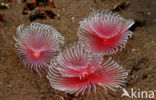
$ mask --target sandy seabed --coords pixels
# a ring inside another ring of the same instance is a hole
[[[23,15],[22,12],[24,3],[13,3],[9,9],[5,10],[0,10],[1,13],[5,15],[4,18],[4,23],[1,23],[0,28],[0,100],[86,100],[86,97],[75,97],[56,90],[52,89],[48,81],[45,76],[41,78],[36,72],[24,67],[23,63],[19,59],[15,47],[14,48],[15,42],[12,36],[16,34],[16,28],[21,24],[29,25],[31,23],[29,19],[29,15]],[[128,42],[123,50],[112,56],[114,60],[115,60],[126,69],[129,73],[127,80],[127,83],[125,87],[128,92],[131,88],[143,90],[150,91],[150,90],[155,91],[155,100],[156,98],[156,38],[156,0],[127,0],[129,3],[128,7],[116,11],[124,17],[136,20],[136,23],[132,30],[134,34],[132,38],[128,40]],[[49,18],[41,20],[42,19],[34,20],[37,22],[48,24],[56,28],[65,38],[65,45],[76,42],[78,39],[77,34],[76,36],[79,23],[81,20],[89,15],[94,10],[103,8],[106,9],[112,9],[124,0],[54,0],[56,7],[54,10],[57,15],[56,19],[49,19]],[[94,97],[94,100],[132,100],[131,98],[125,97],[121,98],[121,94],[124,92],[119,88],[117,92],[113,92],[109,89],[108,93],[100,97]]]

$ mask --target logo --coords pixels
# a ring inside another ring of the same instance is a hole
[[[155,98],[155,92],[153,91],[142,91],[139,89],[133,89],[132,87],[129,93],[124,87],[123,89],[123,94],[120,96],[123,97],[136,98]]]

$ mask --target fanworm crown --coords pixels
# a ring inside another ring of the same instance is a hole
[[[126,42],[127,44],[128,36],[132,37],[132,32],[127,30],[134,24],[134,22],[133,20],[125,19],[119,15],[108,10],[98,10],[94,12],[89,16],[90,17],[84,19],[84,20],[80,22],[80,26],[78,30],[78,35],[80,40],[79,41],[80,43],[85,45],[91,48],[92,52],[96,53],[97,54],[105,54],[103,55],[113,54],[117,52],[120,47],[120,49],[121,51],[123,47],[124,49]]]
[[[121,87],[124,84],[125,80],[124,80],[127,76],[128,73],[126,72],[124,68],[119,65],[114,61],[110,58],[103,61],[103,56],[92,55],[92,54],[86,51],[85,50],[80,44],[77,44],[65,50],[56,57],[51,64],[51,65],[49,68],[49,70],[47,78],[48,78],[50,83],[53,88],[59,90],[67,92],[65,93],[75,94],[76,96],[81,95],[89,94],[92,92],[96,92],[96,88],[97,86],[101,86],[105,89],[108,88],[114,90],[116,90],[113,88],[117,88]]]
[[[25,25],[21,25],[17,28],[17,32],[16,32],[18,37],[14,37],[17,43],[15,44],[15,48],[16,46],[20,58],[26,67],[27,66],[33,68],[38,72],[40,68],[41,69],[47,67],[50,63],[51,59],[55,57],[54,56],[60,51],[59,45],[60,46],[64,44],[64,37],[60,35],[60,33],[56,31],[53,27],[50,26],[45,24],[35,23],[34,22],[29,25],[31,26],[23,27]]]

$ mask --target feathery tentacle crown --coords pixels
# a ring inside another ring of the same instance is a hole
[[[132,37],[132,32],[127,30],[134,24],[134,22],[133,20],[125,19],[119,15],[108,10],[99,10],[94,12],[89,16],[90,17],[84,19],[84,20],[80,22],[80,26],[78,30],[78,35],[80,40],[79,41],[80,43],[85,45],[91,48],[92,52],[96,53],[97,54],[105,54],[103,55],[113,54],[117,52],[119,48],[121,51],[123,47],[124,49],[126,42],[127,44],[128,36]]]
[[[97,86],[101,86],[105,89],[108,88],[114,90],[114,88],[118,88],[122,86],[125,81],[124,80],[127,76],[128,73],[123,68],[110,58],[106,60],[105,59],[103,64],[102,62],[103,60],[103,56],[92,55],[92,54],[84,50],[84,49],[81,45],[77,44],[69,48],[58,55],[52,63],[50,67],[49,68],[48,76],[47,77],[52,87],[58,90],[65,91],[66,93],[75,94],[76,96],[81,95],[90,94],[91,92],[95,92],[96,94],[96,88]]]
[[[35,23],[34,22],[29,25],[31,26],[23,27],[25,25],[21,25],[17,28],[17,32],[16,32],[18,37],[14,37],[17,43],[15,44],[15,48],[16,46],[20,58],[24,63],[24,65],[35,69],[38,72],[40,69],[48,67],[52,58],[60,51],[59,45],[60,46],[64,44],[64,37],[60,35],[60,33],[56,31],[53,27],[50,26],[45,24]]]

